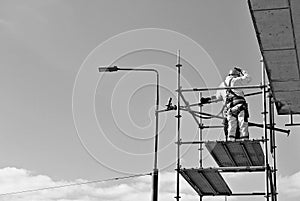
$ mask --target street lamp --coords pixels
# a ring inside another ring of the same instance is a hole
[[[156,101],[155,120],[155,130],[154,157],[153,180],[152,200],[153,201],[158,201],[158,171],[157,162],[158,142],[158,123],[159,103],[159,74],[157,70],[155,69],[146,69],[126,68],[119,68],[116,66],[111,66],[109,67],[100,67],[98,68],[99,72],[108,72],[125,71],[129,71],[148,72],[152,72],[156,73]]]

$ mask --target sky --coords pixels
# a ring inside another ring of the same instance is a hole
[[[155,81],[155,73],[128,72],[108,73],[102,74],[97,71],[99,66],[116,65],[120,67],[154,68],[160,71],[160,110],[168,101],[169,97],[173,97],[173,105],[177,100],[176,54],[179,49],[182,57],[182,88],[217,87],[234,64],[247,70],[252,77],[251,85],[261,83],[260,53],[246,0],[191,0],[187,1],[171,0],[156,1],[142,0],[88,0],[0,0],[0,131],[2,138],[0,144],[0,200],[37,200],[48,201],[103,200],[107,201],[120,200],[151,200],[151,180],[149,176],[115,182],[107,182],[60,189],[6,196],[1,196],[4,193],[93,180],[127,176],[132,174],[149,173],[153,169]],[[300,166],[298,156],[300,150],[298,128],[291,128],[291,136],[277,133],[278,152],[277,153],[279,198],[289,201],[300,200]],[[173,200],[175,195],[176,126],[175,111],[160,114],[158,165],[161,172],[160,181],[160,200],[166,201]],[[264,190],[263,175],[234,174],[225,176],[231,188],[238,191],[257,190]],[[184,113],[182,120],[182,140],[198,139],[198,129],[189,114]],[[182,147],[182,166],[189,168],[198,166],[198,152],[195,146]],[[247,98],[250,108],[250,121],[261,123],[261,96]],[[197,200],[195,192],[182,180],[182,201]],[[204,139],[223,139],[222,130],[204,131]],[[204,150],[204,163],[206,167],[217,166],[208,153]],[[276,126],[281,127],[290,120],[284,116],[276,116]],[[261,129],[251,128],[249,137],[260,138],[262,134]],[[209,112],[218,113],[222,105],[214,104],[204,109]],[[199,94],[187,94],[186,97],[191,104],[197,102]],[[213,120],[204,123],[214,125],[221,122]],[[224,198],[206,198],[203,200],[224,200]],[[250,200],[264,200],[260,196]]]

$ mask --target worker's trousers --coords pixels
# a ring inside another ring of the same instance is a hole
[[[236,133],[237,129],[237,126],[239,126],[240,136],[241,139],[249,139],[248,122],[244,120],[248,118],[245,118],[245,110],[242,110],[237,116],[233,116],[233,115],[229,113],[227,114],[228,126],[228,134],[230,139],[237,139]]]

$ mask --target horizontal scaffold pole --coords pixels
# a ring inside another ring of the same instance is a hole
[[[202,112],[192,110],[188,110],[184,108],[180,108],[184,111],[188,111],[188,112],[202,115],[211,117],[219,119],[225,119],[225,117],[220,116]],[[289,135],[290,134],[290,130],[283,129],[274,127],[271,128],[268,124],[267,126],[267,129],[272,129],[279,132],[285,133]],[[248,122],[248,124],[250,127],[254,127],[254,126],[256,127],[263,128],[263,124],[254,123],[252,122]]]
[[[186,89],[182,89],[178,90],[177,88],[176,92],[180,91],[181,92],[189,92],[206,91],[218,90],[233,89],[252,89],[261,88],[261,89],[265,87],[267,87],[267,85],[250,85],[246,86],[240,86],[224,87],[215,87],[199,88]]]
[[[202,170],[216,170],[220,172],[260,172],[265,170],[267,168],[264,166],[240,166],[238,167],[214,167],[206,168],[202,168],[198,169],[201,171]]]
[[[252,193],[233,193],[229,195],[219,194],[205,195],[201,195],[203,196],[207,196],[205,197],[211,196],[215,197],[216,196],[264,196],[267,194],[263,192],[254,192]]]
[[[181,141],[180,144],[204,144],[209,142],[213,142],[211,141]],[[250,140],[246,140],[248,141],[255,142],[265,142],[265,139],[254,139]],[[216,142],[223,142],[225,141],[220,141],[216,140],[218,141],[213,141]],[[242,142],[244,141],[240,141],[240,142]],[[177,144],[177,142],[174,143]],[[235,141],[238,142],[239,142],[239,141]]]
[[[254,192],[252,193],[234,193],[230,195],[232,196],[263,196],[267,193],[261,192]]]
[[[260,91],[258,92],[256,92],[245,94],[244,97],[246,97],[262,94],[262,92]],[[199,106],[203,106],[205,104],[197,103],[192,103],[194,104],[189,104],[189,107]],[[212,100],[208,103],[204,103],[207,104],[209,104],[219,102],[221,101],[216,101]]]

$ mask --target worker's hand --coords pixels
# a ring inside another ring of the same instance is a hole
[[[206,104],[210,102],[211,101],[211,97],[201,97],[200,102],[202,104]]]
[[[239,67],[234,67],[235,70],[239,72],[240,75],[238,76],[243,76],[244,74],[243,75],[243,70]]]
[[[242,71],[243,70],[239,67],[234,67],[235,70],[241,73]]]

